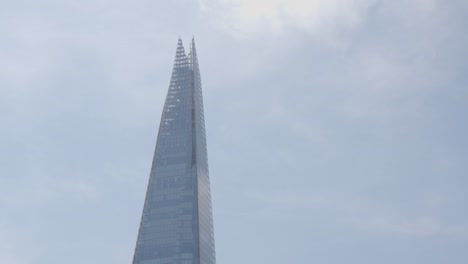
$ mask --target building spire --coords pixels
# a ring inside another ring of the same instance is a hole
[[[183,43],[180,37],[179,36],[177,47],[176,54],[174,62],[174,67],[175,67],[187,64],[188,63],[186,54],[184,48]]]
[[[190,53],[196,54],[195,41],[194,36],[193,36],[191,41],[190,48]]]
[[[195,44],[195,40],[193,35],[190,45],[190,51],[188,56],[189,58],[189,62],[191,69],[199,68],[198,67],[198,62],[196,49]]]
[[[185,53],[182,41],[179,37],[174,66],[161,118],[155,151],[150,174],[134,255],[133,264],[166,263],[216,264],[208,163],[201,80],[197,63],[194,41],[192,40],[189,57]]]

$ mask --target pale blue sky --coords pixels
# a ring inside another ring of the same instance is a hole
[[[468,260],[468,83],[468,34],[468,2],[464,0],[200,0],[196,1],[102,0],[65,1],[0,0],[0,249],[0,263],[23,264],[131,264],[164,97],[168,87],[177,40],[180,35],[187,46],[193,34],[196,39],[203,84],[217,256],[218,264],[259,263],[391,264],[438,263],[463,264]]]

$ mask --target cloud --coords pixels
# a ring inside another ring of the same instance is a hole
[[[258,33],[264,30],[270,31],[278,33],[290,29],[297,29],[308,32],[316,33],[321,31],[325,28],[342,28],[347,29],[352,28],[359,24],[366,12],[366,10],[374,4],[377,0],[224,0],[219,3],[214,1],[206,0],[202,0],[200,5],[203,11],[208,12],[218,17],[218,21],[235,33],[243,34]],[[222,13],[222,16],[216,15]]]
[[[30,235],[25,234],[19,230],[11,230],[11,227],[7,225],[0,222],[0,243],[3,247],[0,247],[0,263],[24,264],[29,263],[35,263],[31,251],[35,251],[33,246],[30,245],[29,240],[31,238]],[[21,249],[29,246],[28,254],[24,254]]]

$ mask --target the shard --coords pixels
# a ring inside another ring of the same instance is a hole
[[[215,264],[215,255],[211,200],[208,166],[201,81],[194,41],[192,42],[187,56],[181,40],[179,39],[170,83],[162,115],[144,206],[134,257],[133,264]]]

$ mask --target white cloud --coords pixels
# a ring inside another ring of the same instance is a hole
[[[324,28],[335,27],[352,28],[360,22],[364,13],[376,0],[266,0],[222,0],[219,4],[211,0],[205,0],[200,3],[201,10],[215,16],[219,16],[217,20],[222,25],[233,30],[237,33],[244,34],[253,33],[264,30],[276,32],[283,32],[289,27],[310,32],[316,32],[320,31]],[[216,14],[222,14],[222,16]]]

